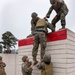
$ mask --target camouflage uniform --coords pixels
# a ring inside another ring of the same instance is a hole
[[[66,24],[65,17],[68,13],[68,9],[66,5],[63,0],[50,0],[50,2],[52,5],[49,10],[46,16],[48,19],[53,9],[56,11],[57,15],[53,18],[52,23],[55,29],[55,25],[60,19],[61,21],[61,25],[63,30],[64,29]]]
[[[34,35],[35,35],[35,30],[37,21],[40,19],[38,16],[36,20],[32,18],[31,23],[31,34]],[[34,14],[33,12],[32,14]]]
[[[26,65],[25,61],[27,56],[23,56],[22,59],[22,60],[24,63],[23,62],[21,66],[22,68],[22,74],[25,75],[32,75],[32,68],[29,66],[31,66],[31,62],[28,62]]]
[[[37,21],[41,18],[37,17],[38,15],[38,14],[34,12],[31,14],[32,19],[31,20],[31,35],[34,36],[35,34],[36,25]],[[47,27],[51,29],[52,33],[54,30],[53,26],[49,23],[48,22]],[[34,18],[36,15],[36,19]],[[47,30],[47,29],[46,28],[46,30]]]
[[[46,34],[48,33],[47,28],[51,29],[52,27],[52,25],[47,21],[45,21],[45,26],[43,27],[35,27],[35,30],[34,35],[35,33],[34,38],[34,42],[32,54],[34,62],[35,60],[36,62],[36,58],[38,50],[39,44],[41,45],[41,55],[40,53],[41,57],[42,60],[44,53],[45,55],[46,42]]]
[[[48,56],[50,55],[45,55],[44,59],[43,57],[43,62],[42,63],[38,63],[37,66],[37,68],[41,70],[41,75],[53,75],[52,65],[51,61],[51,57]]]
[[[45,55],[46,42],[46,35],[48,32],[47,28],[52,29],[50,30],[54,31],[53,27],[46,19],[45,22],[45,26],[36,26],[38,21],[41,20],[45,20],[43,19],[39,19],[41,18],[37,17],[37,14],[35,12],[33,13],[32,14],[31,27],[32,35],[34,35],[34,43],[32,52],[33,60],[36,61],[37,61],[36,58],[38,50],[39,44],[41,45],[41,52],[40,56],[41,54],[41,58],[42,60],[44,53]],[[39,23],[39,25],[40,25],[40,24]]]
[[[6,75],[4,67],[7,65],[3,62],[0,62],[0,75]],[[2,60],[2,57],[0,55],[0,60]]]

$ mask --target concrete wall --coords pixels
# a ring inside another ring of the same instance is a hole
[[[18,65],[17,67],[18,63],[18,54],[0,54],[0,56],[4,57],[3,58],[3,62],[7,63],[6,64],[6,66],[5,70],[7,75],[17,75],[17,69]]]
[[[48,35],[47,40],[48,40],[47,43],[46,54],[51,54],[53,66],[53,75],[75,75],[75,33],[67,29],[67,30],[64,31],[64,30],[52,33]],[[27,55],[32,62],[32,56],[33,40],[31,39],[26,39],[24,40],[23,38],[23,40],[19,42],[19,51],[18,53],[20,54],[0,54],[1,57],[2,55],[3,59],[3,60],[6,64],[7,65],[5,69],[7,74],[8,75],[22,75],[21,71],[21,67],[22,61],[21,59],[23,55]],[[40,70],[38,70],[34,65],[33,70],[33,71],[32,75],[41,75]],[[39,62],[40,59],[40,48],[39,46],[37,58]]]
[[[67,29],[66,34],[61,34],[63,33],[60,34],[60,31],[59,31],[55,33],[52,33],[55,35],[50,34],[53,35],[49,37],[51,38],[51,37],[56,39],[57,37],[57,40],[56,41],[47,42],[47,46],[46,51],[47,54],[51,54],[53,66],[53,75],[74,75],[75,73],[75,33],[74,33],[71,31]],[[28,45],[25,44],[25,45],[25,47],[23,43],[23,47],[22,45],[20,46],[19,47],[19,65],[17,66],[19,66],[18,70],[18,74],[16,75],[22,75],[21,70],[21,66],[22,62],[21,59],[23,55],[27,55],[31,61],[32,59],[32,51],[33,45],[32,44]],[[33,68],[34,70],[33,71],[33,75],[41,75],[40,71],[34,66]],[[39,62],[40,59],[40,49],[39,47],[38,55],[37,58]],[[59,39],[59,35],[62,39],[62,36],[65,36],[67,38],[60,40],[58,40]],[[24,41],[24,42],[25,43],[25,41],[28,42],[25,40],[26,41],[23,40],[22,43]]]

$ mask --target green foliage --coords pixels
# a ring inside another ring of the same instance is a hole
[[[3,34],[2,35],[2,40],[4,40],[0,42],[2,45],[3,43],[3,48],[8,49],[6,50],[11,50],[9,49],[16,46],[14,45],[18,44],[16,42],[19,40],[10,32],[8,31]]]

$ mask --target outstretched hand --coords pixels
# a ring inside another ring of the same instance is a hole
[[[47,15],[43,18],[45,19],[50,18],[50,15]]]
[[[47,18],[50,18],[50,15],[46,15]]]
[[[34,66],[35,61],[32,61],[32,65]]]
[[[42,19],[46,19],[47,17],[46,16]]]

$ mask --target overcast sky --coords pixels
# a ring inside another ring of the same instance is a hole
[[[19,39],[24,39],[27,35],[31,33],[31,26],[30,22],[31,18],[31,13],[33,12],[37,12],[39,17],[43,18],[46,14],[48,10],[51,5],[50,6],[49,0],[0,0],[0,39],[1,41],[2,34],[6,32],[7,31],[8,31],[12,32],[15,36],[16,37]],[[75,0],[64,0],[67,5],[69,9],[69,13],[68,14],[66,17],[66,21],[67,23],[66,27],[71,30],[75,32],[75,22],[74,24],[75,20],[75,15],[74,17],[75,11],[75,7],[74,9],[75,5]],[[49,20],[51,23],[52,18],[57,14],[53,11]],[[57,30],[61,27],[60,22],[60,20],[58,24],[57,22],[56,29]]]

